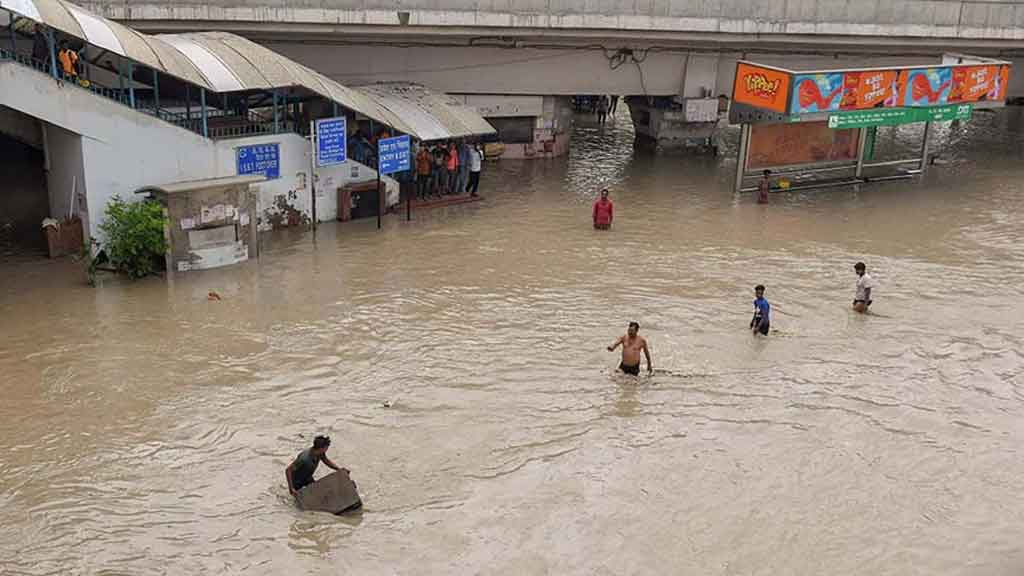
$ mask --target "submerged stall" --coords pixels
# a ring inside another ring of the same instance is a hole
[[[729,123],[742,125],[735,183],[736,191],[753,190],[744,184],[769,169],[776,174],[828,175],[798,187],[811,188],[910,177],[927,171],[932,123],[969,119],[975,109],[1004,107],[1011,65],[1007,61],[946,53],[939,65],[835,70],[794,71],[745,61],[738,61]],[[879,126],[892,126],[924,122],[919,156],[873,163],[874,134]]]

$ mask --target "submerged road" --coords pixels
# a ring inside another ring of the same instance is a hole
[[[936,143],[953,151],[924,181],[778,195],[765,207],[731,193],[729,160],[634,155],[626,115],[603,129],[581,122],[568,160],[488,165],[479,203],[417,214],[411,224],[393,216],[379,233],[373,221],[323,226],[316,235],[282,233],[270,238],[258,263],[176,278],[85,287],[70,266],[22,262],[0,277],[0,574],[731,574],[1014,575],[1024,570],[1024,304],[1022,113],[1011,108],[938,133]],[[352,470],[366,505],[362,515],[340,518],[295,510],[284,485],[283,468],[317,433],[332,435],[331,459]],[[651,343],[657,374],[638,380],[613,373],[618,357],[604,350],[635,319]],[[747,329],[753,286],[760,282],[776,310],[771,337],[754,340]],[[876,281],[874,318],[850,312],[857,260],[865,260]],[[617,218],[609,234],[590,229],[590,204],[602,184],[611,187]],[[882,132],[878,149],[890,153],[916,146],[919,126]]]

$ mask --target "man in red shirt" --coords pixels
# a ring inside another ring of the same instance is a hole
[[[610,229],[613,218],[613,204],[608,197],[609,191],[605,189],[601,191],[601,198],[593,205],[593,224],[595,229],[606,230]]]

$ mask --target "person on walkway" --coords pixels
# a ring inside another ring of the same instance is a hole
[[[637,322],[630,322],[628,326],[627,334],[617,339],[613,344],[606,349],[611,352],[621,345],[623,347],[622,354],[622,359],[619,368],[623,373],[631,375],[639,375],[641,358],[640,355],[642,350],[647,362],[647,369],[648,373],[653,372],[653,367],[647,341],[638,335],[640,327]]]
[[[421,143],[418,151],[416,157],[417,189],[417,197],[421,200],[425,200],[430,192],[431,185],[432,157],[426,144]]]
[[[77,53],[73,51],[65,42],[62,46],[58,54],[58,59],[65,77],[72,80],[76,79],[78,75],[77,67],[79,58]]]
[[[462,194],[466,192],[469,180],[471,156],[469,144],[464,139],[458,143],[458,176],[455,194]]]
[[[760,334],[766,336],[769,334],[770,326],[770,306],[764,295],[765,289],[765,285],[757,285],[755,288],[754,312],[753,317],[750,323],[750,328],[755,335]]]
[[[856,288],[855,298],[853,302],[853,309],[859,313],[866,313],[872,303],[872,292],[874,285],[872,277],[866,273],[866,266],[862,261],[855,264],[854,269],[858,277]]]
[[[605,124],[609,105],[607,97],[604,95],[598,96],[597,107],[597,118],[599,124]]]
[[[484,153],[479,144],[475,144],[471,146],[469,163],[470,165],[470,171],[468,189],[471,197],[477,197]]]
[[[613,219],[614,206],[612,202],[609,198],[609,190],[603,189],[598,200],[594,203],[592,214],[594,228],[600,230],[606,230],[610,229]]]
[[[459,156],[457,148],[454,142],[449,142],[447,150],[447,165],[448,179],[447,194],[455,194],[457,182],[459,162]]]
[[[617,104],[619,100],[619,95],[613,95],[609,97],[610,101],[608,112],[609,116],[614,118],[617,110]]]
[[[295,496],[304,487],[314,482],[314,473],[321,461],[328,467],[334,470],[348,472],[348,470],[338,466],[329,459],[326,454],[331,442],[328,436],[316,436],[312,447],[302,451],[286,469],[285,473],[290,493]]]
[[[763,173],[761,180],[759,181],[758,188],[757,202],[760,204],[768,203],[769,199],[769,192],[771,184],[770,179],[771,171],[766,169]]]
[[[433,170],[433,194],[440,196],[444,194],[448,186],[447,157],[447,151],[443,144],[439,143],[433,148],[434,165]]]

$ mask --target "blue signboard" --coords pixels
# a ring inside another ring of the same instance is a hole
[[[276,179],[280,177],[280,157],[279,144],[273,143],[240,147],[236,149],[237,175],[262,175],[269,179]]]
[[[401,136],[379,140],[378,144],[379,164],[381,174],[389,174],[397,172],[408,171],[411,167],[411,144],[409,135]]]
[[[329,166],[344,163],[347,157],[347,128],[346,117],[339,117],[316,120],[317,156],[317,167]]]

